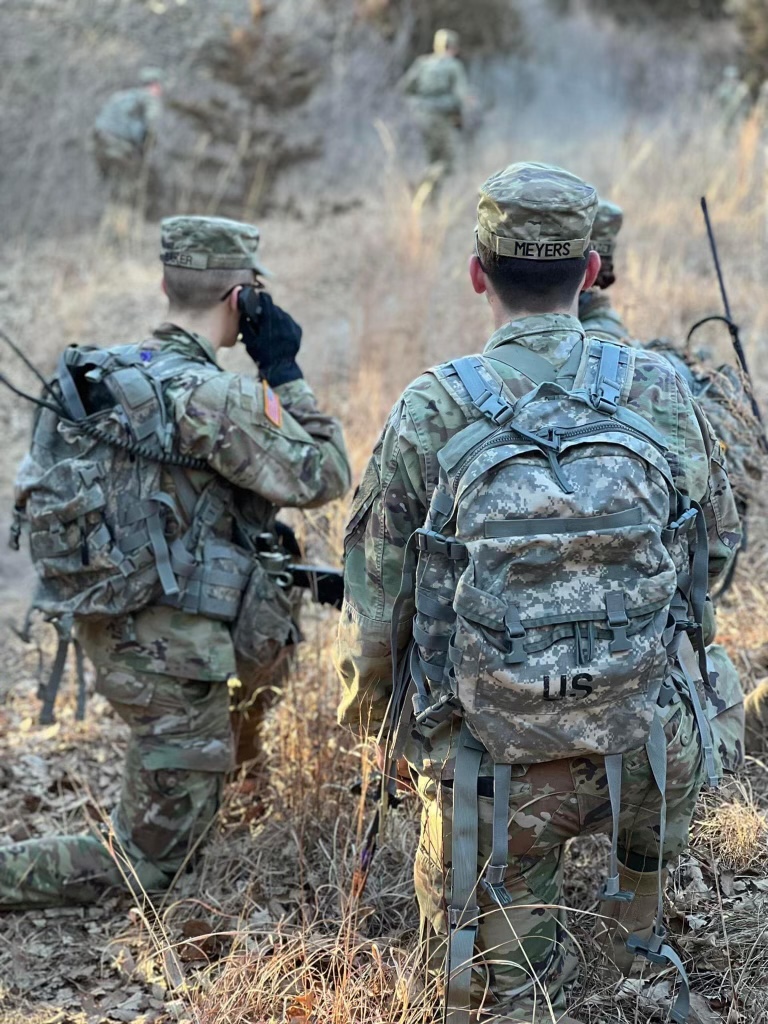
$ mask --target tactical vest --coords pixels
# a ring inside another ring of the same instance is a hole
[[[560,371],[523,346],[510,344],[485,357],[465,357],[432,371],[470,421],[438,453],[440,472],[425,524],[408,543],[417,553],[415,579],[408,571],[397,606],[414,583],[416,611],[407,673],[396,673],[394,707],[402,701],[404,686],[411,685],[415,727],[426,738],[451,715],[462,721],[454,778],[454,834],[449,971],[452,1006],[468,997],[476,853],[460,845],[470,814],[477,814],[476,780],[484,752],[494,760],[493,854],[482,883],[499,906],[510,901],[503,882],[507,861],[507,818],[512,764],[599,755],[604,757],[613,821],[611,863],[602,898],[632,898],[619,892],[617,846],[623,754],[645,747],[662,800],[660,847],[664,843],[666,742],[657,710],[684,692],[698,718],[709,784],[718,784],[710,729],[702,698],[708,678],[701,629],[707,586],[707,528],[701,508],[676,489],[665,440],[645,418],[626,407],[637,354],[630,347],[594,340],[579,342]],[[515,400],[492,363],[507,363],[530,381],[530,392]],[[636,951],[682,966],[664,941],[660,915],[650,946],[635,941]]]

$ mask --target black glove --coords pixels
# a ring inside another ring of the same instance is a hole
[[[302,329],[291,316],[278,306],[267,292],[245,286],[238,296],[238,306],[241,312],[240,329],[247,352],[259,368],[262,377],[273,387],[301,378],[303,374],[296,361],[302,338]]]

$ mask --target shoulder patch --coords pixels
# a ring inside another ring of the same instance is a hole
[[[270,387],[267,381],[262,381],[264,393],[264,412],[267,419],[279,429],[282,425],[282,409],[279,397]]]

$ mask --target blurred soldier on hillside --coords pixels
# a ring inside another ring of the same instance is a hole
[[[344,687],[339,720],[358,734],[387,737],[387,757],[415,784],[424,807],[414,873],[428,968],[439,980],[449,1022],[570,1022],[566,984],[575,972],[563,906],[565,846],[573,836],[599,832],[612,834],[610,866],[601,894],[598,946],[621,972],[628,973],[635,949],[656,962],[680,962],[665,941],[658,897],[668,868],[683,848],[703,775],[714,781],[734,756],[708,721],[723,710],[717,688],[700,704],[690,652],[703,653],[700,630],[688,616],[700,616],[707,585],[727,567],[739,538],[739,524],[719,445],[669,363],[658,355],[587,337],[576,315],[580,291],[593,286],[601,264],[589,241],[598,201],[593,187],[559,167],[513,163],[481,186],[470,278],[474,291],[488,300],[496,329],[480,354],[457,358],[432,368],[407,387],[391,412],[354,499],[345,539],[345,596],[334,659]],[[662,574],[647,544],[653,535],[670,574],[665,598],[645,604]],[[640,672],[650,628],[659,658]],[[648,488],[659,470],[666,480],[654,501]],[[466,351],[467,339],[455,338],[457,351]]]
[[[110,184],[119,198],[121,192],[128,192],[133,188],[141,171],[145,155],[162,108],[163,74],[158,68],[144,68],[140,74],[141,86],[114,93],[101,108],[95,120],[93,131],[94,154],[101,174]]]
[[[620,207],[606,200],[600,200],[594,222],[591,241],[592,247],[601,256],[601,267],[593,287],[581,293],[579,297],[579,318],[590,336],[594,336],[625,343],[629,342],[629,334],[618,312],[612,307],[610,298],[605,291],[615,283],[614,257],[617,237],[623,222],[623,212]]]
[[[733,65],[728,65],[724,68],[721,81],[714,93],[714,100],[720,112],[723,126],[726,130],[737,126],[740,121],[748,114],[751,105],[749,85],[740,78],[737,67]]]
[[[458,143],[458,133],[462,126],[462,117],[468,94],[468,87],[465,69],[459,57],[460,40],[457,33],[448,29],[439,29],[434,36],[433,53],[419,57],[401,79],[398,88],[408,96],[414,118],[422,136],[428,164],[417,193],[423,199],[434,193],[440,182],[454,170]]]
[[[169,302],[168,320],[141,344],[110,349],[66,349],[50,394],[51,402],[38,414],[31,449],[17,476],[17,508],[25,513],[39,583],[34,605],[64,628],[70,622],[96,669],[96,687],[131,730],[121,790],[107,840],[95,834],[54,836],[0,847],[0,910],[94,900],[108,887],[128,884],[135,890],[165,890],[202,841],[217,812],[224,778],[234,767],[240,720],[231,721],[228,678],[240,677],[239,705],[251,735],[258,727],[259,687],[283,650],[300,640],[293,617],[293,581],[276,517],[280,507],[317,507],[341,496],[349,486],[350,471],[339,421],[321,412],[297,362],[302,328],[261,289],[258,228],[222,218],[179,216],[162,221],[163,288]],[[258,374],[227,373],[217,363],[218,351],[234,346],[241,335]]]

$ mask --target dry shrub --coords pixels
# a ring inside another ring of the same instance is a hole
[[[734,785],[735,797],[714,804],[696,826],[695,839],[697,843],[708,845],[721,867],[732,871],[743,872],[752,869],[768,867],[768,818],[756,803],[748,786],[739,783]]]
[[[728,11],[733,15],[741,35],[742,53],[742,69],[746,80],[755,95],[766,76],[768,65],[768,0],[727,0]]]
[[[296,1024],[306,1024],[310,1021],[341,1022],[365,1021],[371,1024],[423,1024],[434,1019],[436,1001],[432,991],[424,991],[420,981],[421,973],[413,953],[350,937],[346,939],[280,935],[279,931],[264,942],[262,951],[233,956],[216,972],[195,1002],[195,1013],[198,1024],[250,1024],[254,1021],[280,1019]]]

